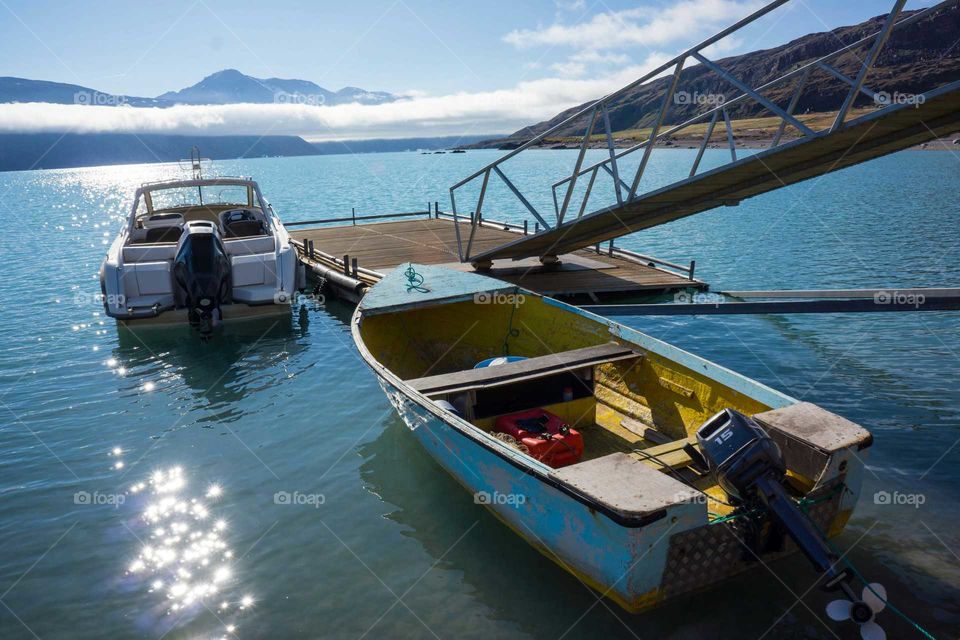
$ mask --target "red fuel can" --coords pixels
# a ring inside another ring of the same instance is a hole
[[[536,408],[499,417],[495,421],[496,429],[512,436],[528,448],[531,456],[555,468],[566,466],[578,462],[582,455],[584,448],[582,436],[579,432],[567,426],[561,418],[543,409]]]

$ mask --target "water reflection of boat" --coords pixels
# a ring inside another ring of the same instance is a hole
[[[780,557],[789,551],[773,517],[808,554],[821,541],[800,537],[781,511],[806,506],[819,527],[833,536],[843,530],[859,494],[864,455],[872,437],[862,428],[629,328],[489,278],[439,268],[412,266],[389,273],[364,297],[353,320],[354,340],[401,417],[424,448],[482,504],[543,554],[629,611],[645,610],[677,596],[703,588],[756,566],[738,540],[764,561]],[[760,502],[747,501],[747,476],[778,497],[765,501],[771,520],[754,509]],[[480,368],[492,356],[519,355],[527,358]],[[727,455],[719,458],[721,444],[740,442]],[[561,465],[555,451],[562,445],[571,451]],[[721,478],[716,462],[731,463]],[[763,457],[753,444],[763,442]]]
[[[110,366],[126,376],[175,379],[193,391],[197,402],[209,409],[223,409],[220,413],[210,416],[210,420],[235,419],[241,415],[238,403],[251,391],[264,387],[262,371],[306,349],[288,315],[254,319],[230,325],[227,330],[221,331],[202,349],[198,349],[196,340],[172,326],[118,327],[118,346],[113,350]]]

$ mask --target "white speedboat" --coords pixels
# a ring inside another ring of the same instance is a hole
[[[289,310],[294,291],[303,287],[306,277],[284,227],[253,179],[220,177],[144,184],[137,190],[127,223],[111,246],[99,272],[106,314],[122,321],[187,321],[207,336],[222,320]]]

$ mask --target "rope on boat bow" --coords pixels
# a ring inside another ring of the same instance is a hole
[[[423,276],[416,271],[411,262],[406,269],[404,274],[408,282],[406,292],[414,291],[422,293],[430,292],[428,288],[422,286],[424,282]]]

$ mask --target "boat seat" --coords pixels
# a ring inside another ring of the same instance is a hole
[[[121,276],[123,290],[128,306],[133,300],[146,296],[172,296],[173,290],[170,261],[159,261],[155,262],[142,262],[124,265],[124,269]]]
[[[575,489],[579,493],[593,500],[624,518],[640,520],[639,524],[657,519],[662,516],[667,508],[682,504],[690,505],[691,509],[706,511],[706,504],[702,502],[698,491],[666,474],[655,470],[623,453],[614,453],[609,455],[568,466],[551,472],[556,478]]]
[[[629,347],[612,342],[606,344],[572,350],[479,369],[472,369],[424,377],[406,381],[407,385],[428,396],[455,393],[501,386],[523,381],[547,377],[561,373],[602,364],[641,357],[640,353]]]
[[[870,447],[873,441],[871,433],[859,425],[809,402],[799,402],[785,407],[756,414],[752,417],[765,428],[772,439],[777,443],[789,468],[811,479],[823,481],[829,477],[831,469],[830,461],[836,455],[842,456],[846,450],[851,449],[858,451]]]
[[[184,222],[184,218],[182,214],[178,213],[160,213],[151,215],[141,221],[141,224],[144,229],[148,229],[161,227],[182,226]]]
[[[162,226],[160,227],[154,227],[146,229],[146,234],[143,242],[147,244],[168,243],[177,243],[182,233],[182,228],[179,226]]]
[[[226,237],[231,238],[247,237],[256,236],[260,236],[265,234],[263,223],[258,220],[239,220],[241,221],[232,222],[226,225],[225,230]]]
[[[237,255],[231,257],[232,283],[234,287],[267,284],[273,286],[277,280],[277,273],[276,256],[273,252],[247,255]]]
[[[154,262],[166,260],[171,260],[175,257],[176,246],[171,244],[150,245],[146,244],[130,244],[123,247],[123,260],[126,265],[133,263],[146,262]]]
[[[246,238],[228,238],[224,239],[224,246],[229,256],[269,253],[275,252],[275,244],[273,236],[265,235]]]

